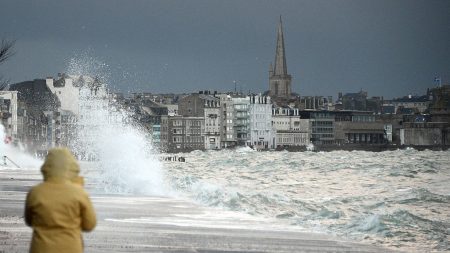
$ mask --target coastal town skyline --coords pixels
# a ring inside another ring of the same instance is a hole
[[[0,0],[0,239],[0,252],[54,252],[67,251],[114,252],[306,252],[449,252],[450,180],[450,0],[135,0],[131,1],[117,0]]]
[[[410,5],[400,1],[393,3],[384,3],[344,1],[340,7],[333,3],[324,5],[307,1],[297,2],[285,1],[280,3],[264,2],[257,4],[232,2],[224,3],[214,2],[210,3],[202,2],[202,8],[194,8],[196,1],[174,4],[153,1],[151,9],[148,2],[137,2],[132,6],[122,6],[119,1],[106,7],[99,1],[91,3],[88,11],[86,2],[79,5],[49,1],[37,4],[6,1],[3,10],[21,10],[28,15],[20,19],[7,13],[1,15],[2,37],[16,39],[16,55],[2,66],[2,74],[12,83],[54,75],[58,72],[67,72],[70,59],[86,55],[93,57],[104,63],[110,73],[109,83],[116,90],[124,92],[187,93],[202,90],[233,91],[235,86],[244,92],[261,93],[268,90],[269,63],[274,62],[278,16],[282,14],[285,33],[286,54],[288,70],[292,77],[292,91],[302,96],[313,95],[332,96],[336,98],[338,93],[366,91],[372,96],[399,97],[407,95],[421,95],[428,89],[436,86],[435,77],[445,84],[449,80],[450,70],[448,33],[444,32],[450,21],[444,13],[450,6],[446,1],[436,1],[430,4],[419,0]],[[36,15],[43,9],[57,15]],[[93,14],[97,11],[103,17],[99,22]],[[233,13],[234,7],[239,7],[241,11]],[[252,15],[244,14],[252,8]]]

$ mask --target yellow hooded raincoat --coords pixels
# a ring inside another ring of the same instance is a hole
[[[94,209],[87,193],[82,187],[83,179],[78,176],[79,170],[78,163],[69,150],[65,148],[56,148],[50,150],[44,163],[41,169],[44,178],[44,182],[32,188],[27,195],[25,209],[25,223],[33,228],[33,234],[30,251],[32,253],[42,252],[49,253],[59,253],[63,252],[70,253],[75,253],[83,252],[83,247],[81,231],[91,231],[96,226],[96,219]]]

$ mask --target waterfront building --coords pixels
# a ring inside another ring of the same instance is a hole
[[[241,146],[245,146],[247,144],[249,132],[249,113],[250,97],[232,97],[234,114],[234,121],[233,128],[236,133],[236,139],[237,145]]]
[[[221,119],[220,114],[220,99],[213,94],[209,91],[200,91],[200,92],[187,95],[179,99],[178,104],[178,113],[183,116],[188,117],[202,117],[204,120],[205,129],[204,148],[207,149],[219,149],[221,146],[220,139],[221,141],[220,128]]]
[[[250,96],[249,113],[249,120],[248,141],[247,145],[255,147],[257,149],[274,149],[276,146],[276,134],[275,130],[272,125],[272,109],[271,98],[267,96],[255,95]]]
[[[205,128],[204,123],[204,117],[195,117],[173,116],[165,115],[161,117],[161,132],[160,134],[161,138],[160,142],[161,150],[169,152],[188,152],[194,150],[205,150],[204,132]]]
[[[299,111],[299,114],[302,119],[309,119],[310,138],[311,142],[315,145],[325,145],[334,144],[335,142],[334,130],[335,116],[334,112],[330,111]]]
[[[450,146],[450,122],[405,122],[402,129],[400,129],[400,144],[410,146],[410,145],[417,146]]]
[[[17,137],[14,143],[20,142],[23,146],[31,152],[43,152],[53,146],[48,146],[48,144],[52,145],[53,141],[48,141],[46,140],[55,134],[52,132],[55,128],[50,129],[49,133],[47,118],[44,112],[55,114],[60,106],[60,100],[51,91],[47,86],[45,79],[36,79],[32,81],[26,81],[9,85],[9,91],[17,91],[17,105],[18,103],[17,114],[18,126]]]
[[[387,142],[388,143],[392,143],[393,141],[394,132],[393,129],[393,124],[384,124],[384,128],[385,138]]]
[[[218,99],[217,101],[209,100],[205,106],[204,110],[205,130],[205,149],[210,150],[221,149],[221,133],[220,135],[221,125],[220,102]]]
[[[235,113],[234,106],[234,102],[230,94],[219,94],[220,104],[220,125],[221,147],[226,148],[236,146],[237,142],[236,136],[237,134],[234,129]]]
[[[211,94],[209,91],[201,91],[198,93],[194,93],[181,97],[178,102],[178,114],[183,116],[194,117],[203,117],[205,114],[204,109],[208,107],[219,107],[220,99]]]
[[[299,109],[286,106],[274,106],[272,109],[272,124],[277,131],[280,130],[299,130],[300,128],[300,118]]]
[[[0,117],[1,123],[4,127],[5,135],[5,140],[0,140],[8,143],[17,142],[19,138],[20,134],[20,129],[23,128],[23,117],[19,118],[22,120],[19,120],[18,115],[18,91],[0,91]],[[22,126],[19,129],[19,124]]]
[[[134,116],[138,122],[139,122],[143,125],[148,129],[152,129],[152,126],[156,124],[156,125],[160,124],[161,120],[161,116],[165,115],[169,115],[169,110],[167,105],[156,103],[151,100],[147,99],[138,99],[140,100],[129,101],[128,108],[132,107],[133,109],[129,111],[134,112]],[[171,114],[172,117],[176,114]]]
[[[63,110],[67,110],[72,112],[78,116],[79,110],[79,92],[80,86],[75,86],[74,79],[70,78],[68,75],[59,73],[58,76],[59,79],[56,80],[50,77],[46,78],[46,84],[50,91],[57,96],[60,102],[60,108]],[[79,84],[81,82],[75,82]],[[84,78],[80,76],[79,78]]]
[[[446,84],[439,87],[436,87],[432,89],[428,92],[431,99],[430,109],[430,113],[434,115],[435,121],[443,121],[450,122],[450,85]]]
[[[56,144],[57,146],[74,147],[76,143],[77,131],[77,118],[76,114],[71,111],[67,110],[58,109],[57,116],[57,124],[59,128],[59,131],[56,131],[56,138],[57,136]]]
[[[160,149],[161,145],[161,125],[158,124],[157,126],[156,124],[152,126],[152,144],[154,148],[159,149]]]
[[[381,120],[376,120],[376,116],[373,112],[353,111],[336,111],[335,114],[334,130],[335,144],[341,145],[350,144],[361,144],[368,145],[383,144],[387,143],[388,138],[392,140],[392,124],[384,124]],[[388,130],[390,131],[390,135],[388,137]]]
[[[309,119],[302,119],[300,116],[299,109],[285,106],[281,107],[274,107],[272,111],[272,125],[276,133],[276,147],[299,146],[306,146],[310,144],[310,126]]]
[[[291,83],[292,77],[288,74],[287,69],[285,50],[283,28],[281,16],[280,17],[277,33],[277,38],[276,51],[274,65],[270,64],[269,71],[269,96],[284,99],[289,99],[291,95]]]

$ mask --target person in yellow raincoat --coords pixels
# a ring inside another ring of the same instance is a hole
[[[30,249],[31,253],[43,252],[44,253],[78,253],[83,252],[83,245],[81,231],[92,231],[96,225],[96,218],[95,213],[87,192],[83,188],[83,178],[78,176],[79,172],[79,166],[76,160],[67,148],[50,149],[41,170],[45,181],[32,188],[28,193],[25,206],[25,223],[33,228],[33,234]]]

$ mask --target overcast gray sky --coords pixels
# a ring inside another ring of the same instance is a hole
[[[233,79],[243,91],[262,92],[268,89],[268,66],[274,59],[277,25],[280,14],[283,18],[288,71],[293,77],[293,90],[303,95],[332,95],[335,99],[338,92],[357,92],[362,89],[368,91],[370,96],[398,97],[409,94],[424,94],[427,88],[435,86],[434,77],[441,76],[443,81],[448,83],[450,79],[450,0],[295,0],[291,1],[235,0],[187,0],[183,1],[105,0],[82,1],[44,0],[36,1],[0,0],[0,37],[17,40],[15,47],[16,55],[0,67],[0,73],[14,82],[54,76],[59,72],[66,72],[71,59],[91,57],[105,64],[111,86],[124,91],[174,92],[178,93],[209,89],[221,91],[234,90]]]

